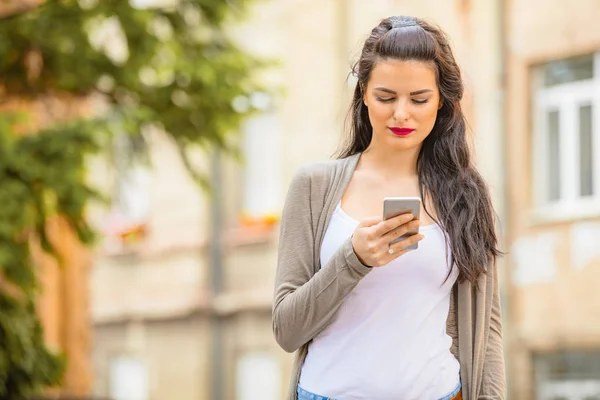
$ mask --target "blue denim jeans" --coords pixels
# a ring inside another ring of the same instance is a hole
[[[298,400],[335,400],[335,399],[322,396],[309,392],[303,389],[298,385],[297,390]],[[450,400],[460,392],[461,388],[461,383],[459,382],[456,388],[450,393],[438,400]]]

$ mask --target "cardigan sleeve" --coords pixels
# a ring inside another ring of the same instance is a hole
[[[272,318],[274,335],[280,346],[287,352],[293,352],[311,340],[329,324],[348,293],[370,272],[371,268],[362,264],[354,252],[350,238],[346,240],[325,266],[315,273],[318,268],[315,264],[315,240],[314,215],[322,210],[313,210],[322,206],[322,198],[318,201],[311,199],[311,177],[309,168],[303,168],[296,173],[290,185],[282,213],[280,232]]]
[[[458,324],[456,312],[456,300],[458,293],[458,283],[455,283],[451,292],[450,296],[450,300],[449,309],[446,326],[446,332],[452,339],[452,343],[450,349],[451,353],[455,356],[456,359],[460,361],[459,357],[458,344],[459,343],[458,336]]]
[[[482,375],[482,385],[479,397],[479,400],[501,400],[506,399],[505,365],[503,347],[501,306],[500,303],[498,270],[496,264],[492,265],[493,272],[489,278],[493,279],[492,285],[493,289],[491,292],[492,297],[492,301],[489,330]]]

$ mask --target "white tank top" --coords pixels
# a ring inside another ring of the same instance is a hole
[[[302,368],[299,384],[305,390],[323,396],[344,400],[433,400],[442,398],[453,391],[459,383],[459,363],[449,350],[453,339],[446,333],[446,322],[449,310],[450,292],[458,274],[455,270],[444,284],[448,271],[449,249],[446,244],[443,230],[437,224],[419,228],[424,237],[419,243],[419,248],[396,259],[383,267],[375,268],[363,278],[346,298],[331,322],[309,345],[308,353]],[[321,267],[326,268],[329,260],[345,240],[349,238],[359,223],[347,214],[338,205],[326,230],[320,253]]]

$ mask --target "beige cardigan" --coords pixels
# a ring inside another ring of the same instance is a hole
[[[360,262],[354,252],[349,238],[330,260],[327,268],[320,269],[319,251],[327,225],[353,174],[360,156],[358,154],[344,159],[328,161],[307,166],[298,171],[290,184],[282,216],[273,308],[273,328],[276,340],[286,352],[296,352],[292,378],[287,396],[287,400],[297,400],[296,387],[310,341],[328,325],[347,295],[371,269]],[[451,351],[460,362],[463,399],[470,400],[505,399],[505,372],[502,339],[502,330],[498,283],[498,272],[495,265],[489,265],[486,274],[482,274],[475,285],[468,282],[455,284],[452,294],[446,332],[453,338]]]

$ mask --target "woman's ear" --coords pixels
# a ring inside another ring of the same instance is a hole
[[[439,111],[442,107],[444,103],[444,102],[443,98],[440,97],[439,106],[438,104],[438,109]]]

